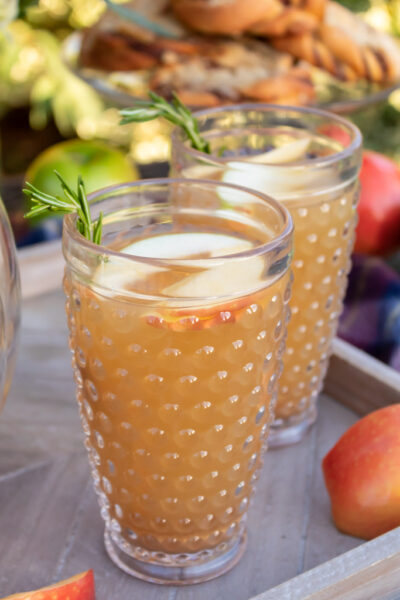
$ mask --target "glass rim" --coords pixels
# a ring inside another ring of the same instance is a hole
[[[269,253],[275,249],[293,233],[294,227],[292,218],[289,211],[282,203],[267,195],[247,187],[212,180],[184,178],[165,178],[143,179],[105,187],[95,191],[88,195],[89,204],[100,198],[107,200],[107,196],[117,192],[143,187],[162,186],[168,187],[172,184],[197,185],[228,188],[234,191],[240,191],[259,199],[273,207],[282,216],[282,228],[273,239],[249,249],[231,254],[199,259],[181,258],[159,258],[130,254],[113,250],[101,244],[97,244],[85,238],[76,228],[77,213],[68,214],[64,216],[63,235],[67,234],[75,242],[89,251],[98,255],[123,258],[133,263],[138,262],[159,266],[184,266],[188,264],[192,266],[217,263],[219,261],[231,261],[246,258],[246,259]]]
[[[219,116],[219,114],[226,113],[255,110],[262,112],[285,111],[298,115],[316,115],[327,119],[346,128],[351,133],[352,137],[351,143],[346,148],[327,156],[313,159],[309,164],[313,167],[323,167],[328,166],[350,156],[362,147],[362,135],[358,127],[348,120],[336,114],[322,109],[310,107],[298,107],[294,106],[262,103],[240,103],[200,110],[193,113],[194,118]],[[194,149],[188,144],[188,140],[183,138],[184,133],[178,126],[174,126],[171,137],[174,144],[180,149],[202,160],[206,157],[217,165],[226,165],[226,159]],[[297,167],[301,165],[301,161],[300,162],[276,164],[268,165],[269,168],[274,169]],[[240,157],[231,157],[231,160],[240,160]],[[229,130],[221,130],[228,135]]]

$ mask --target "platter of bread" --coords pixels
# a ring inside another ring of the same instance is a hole
[[[167,34],[152,31],[109,9],[94,27],[72,34],[65,42],[63,52],[66,63],[81,77],[118,105],[127,105],[136,97],[146,96],[149,89],[169,98],[174,90],[183,102],[192,107],[209,107],[238,102],[264,102],[281,104],[325,106],[338,112],[348,112],[385,98],[400,84],[400,45],[395,38],[370,26],[359,16],[333,0],[151,0],[138,0],[120,6],[131,7]]]

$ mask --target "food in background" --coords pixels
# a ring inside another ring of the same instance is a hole
[[[150,89],[169,99],[175,91],[184,103],[194,107],[211,106],[247,100],[292,104],[308,104],[314,100],[315,92],[309,68],[297,65],[295,60],[287,54],[279,53],[263,42],[254,39],[234,40],[215,38],[204,38],[190,34],[181,39],[173,40],[150,34],[134,26],[121,25],[118,20],[106,18],[97,27],[85,32],[80,60],[82,66],[108,71],[136,72],[138,79],[130,81],[133,93],[143,95],[145,81]]]
[[[81,67],[109,72],[111,86],[142,97],[150,89],[169,99],[174,89],[183,102],[193,107],[212,106],[248,100],[280,104],[303,105],[328,100],[321,95],[320,80],[325,80],[325,88],[342,86],[351,97],[351,89],[345,82],[361,81],[367,95],[378,85],[388,85],[400,78],[400,47],[394,38],[367,25],[360,17],[335,2],[327,0],[219,0],[160,0],[150,3],[143,0],[137,0],[132,6],[152,21],[171,30],[176,38],[164,37],[108,11],[96,26],[84,32],[79,62]]]

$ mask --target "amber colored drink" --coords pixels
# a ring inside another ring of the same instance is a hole
[[[301,206],[292,208],[291,212],[295,227],[295,254],[292,266],[294,278],[292,291],[291,312],[284,362],[284,370],[280,381],[278,399],[275,411],[276,421],[290,419],[296,423],[296,417],[311,409],[311,417],[327,369],[332,339],[335,335],[350,267],[350,255],[354,241],[354,231],[356,224],[356,207],[358,196],[358,184],[356,182],[343,193],[315,204],[305,203]]]
[[[160,222],[136,227],[130,222],[127,232],[115,234],[115,219],[111,219],[109,236],[105,217],[105,237],[111,252],[107,261],[98,261],[89,282],[86,274],[77,275],[72,256],[68,260],[65,283],[77,393],[95,485],[106,524],[106,546],[112,558],[127,571],[153,581],[176,580],[191,582],[215,576],[236,562],[244,546],[244,520],[266,442],[271,417],[270,406],[276,396],[290,291],[288,225],[285,240],[276,245],[274,239],[283,233],[282,216],[275,214],[265,228],[240,225],[240,221],[207,215],[189,214],[199,200],[187,194],[173,218],[159,204]],[[135,253],[149,253],[167,256],[172,264],[135,261]],[[218,186],[207,185],[208,201],[214,193]],[[260,240],[266,248],[272,244],[271,253],[260,252]],[[134,206],[136,187],[129,191]],[[191,572],[200,564],[200,573]],[[193,570],[185,576],[185,567]]]
[[[84,381],[78,396],[89,437],[91,456],[98,475],[98,489],[109,518],[116,523],[122,539],[155,552],[182,553],[209,549],[229,540],[239,525],[249,500],[251,480],[258,466],[269,421],[268,404],[276,382],[278,348],[281,343],[283,328],[280,324],[288,278],[286,274],[273,285],[251,296],[206,308],[194,307],[185,315],[178,309],[165,312],[158,306],[123,305],[119,299],[105,299],[78,286],[70,292],[69,310],[76,326],[76,334],[72,337],[78,376]]]
[[[189,177],[202,177],[240,185],[269,194],[284,204],[290,211],[295,225],[293,271],[294,278],[286,352],[283,360],[284,366],[269,443],[275,447],[300,441],[316,418],[317,410],[316,402],[322,386],[345,292],[356,223],[356,208],[358,196],[358,171],[360,164],[361,137],[357,129],[347,121],[323,111],[259,105],[239,105],[198,112],[200,130],[212,146],[212,156],[192,150],[177,130],[173,138],[172,173]]]

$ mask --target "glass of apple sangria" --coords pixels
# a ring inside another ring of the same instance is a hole
[[[240,185],[270,194],[290,210],[294,224],[294,258],[292,264],[294,279],[283,374],[280,383],[274,421],[269,438],[269,446],[280,446],[300,441],[314,422],[317,414],[316,401],[321,390],[328,363],[331,343],[336,331],[346,285],[354,236],[362,138],[357,128],[348,121],[327,112],[312,109],[252,104],[217,108],[196,113],[201,136],[210,143],[211,155],[192,149],[181,130],[175,130],[172,139],[172,175],[202,178]],[[224,199],[224,207],[236,206],[240,200],[228,193]]]
[[[93,218],[104,213],[102,245],[95,245],[77,232],[73,214],[64,219],[63,246],[66,260],[65,287],[70,338],[78,400],[94,482],[105,523],[105,544],[111,559],[125,571],[149,582],[187,584],[214,578],[230,569],[239,559],[245,547],[245,518],[267,438],[280,375],[291,283],[289,267],[292,239],[292,221],[287,209],[265,195],[220,182],[164,179],[143,181],[102,190],[90,196]]]
[[[11,383],[15,362],[20,319],[20,281],[15,244],[13,235],[6,209],[0,196],[0,270],[1,274],[0,285],[0,412],[2,411]]]

